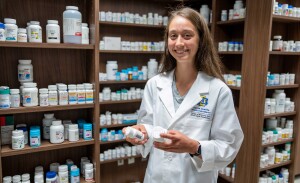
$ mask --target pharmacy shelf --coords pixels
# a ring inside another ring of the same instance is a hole
[[[233,90],[240,90],[242,88],[240,87],[228,85],[229,88]]]
[[[120,139],[122,140],[107,141],[103,142],[104,141],[100,141],[100,145],[107,144],[111,144],[115,143],[126,142],[126,140],[124,139]]]
[[[292,161],[290,160],[287,161],[279,164],[273,164],[275,165],[268,166],[264,168],[260,168],[260,172],[273,169],[276,168],[284,166],[291,164]]]
[[[241,51],[218,51],[218,54],[223,55],[241,55],[244,53]]]
[[[243,24],[245,22],[245,18],[240,18],[242,19],[237,19],[225,21],[219,21],[218,20],[217,25],[228,25]]]
[[[265,144],[262,144],[262,146],[263,148],[271,146],[280,145],[284,144],[288,142],[293,142],[294,139],[292,138],[288,139],[286,139],[276,142],[269,143]]]
[[[143,84],[147,82],[147,80],[128,80],[126,81],[101,81],[99,82],[101,86],[102,85],[119,84]]]
[[[283,89],[294,88],[298,88],[299,86],[299,84],[292,84],[290,85],[282,85],[272,86],[268,86],[265,88],[270,89]]]
[[[103,53],[102,54],[106,53],[111,54],[109,53],[118,54],[161,54],[164,52],[160,51],[130,51],[114,50],[99,50],[99,53]]]
[[[296,111],[292,111],[294,112],[288,112],[280,113],[268,114],[266,115],[265,113],[264,118],[266,118],[278,117],[285,116],[289,116],[296,115]]]
[[[141,24],[127,23],[115,22],[99,21],[100,25],[118,26],[126,27],[130,27],[145,28],[149,28],[164,29],[165,27],[166,26],[159,25],[155,25]]]
[[[100,104],[101,105],[117,104],[134,103],[137,103],[143,101],[140,99],[135,99],[133,100],[126,100],[112,101],[101,101]]]
[[[289,23],[298,23],[300,22],[300,18],[294,17],[285,16],[281,15],[272,15],[273,21],[274,22]]]
[[[90,45],[74,44],[61,43],[57,44],[53,43],[28,43],[10,42],[0,42],[0,47],[5,47],[22,48],[43,48],[48,49],[52,48],[57,49],[85,49],[92,50],[94,49],[94,45]]]
[[[136,123],[130,123],[128,124],[119,124],[109,125],[105,125],[101,126],[100,124],[100,129],[103,128],[116,128],[125,127],[129,126],[136,125]]]
[[[300,55],[300,52],[291,52],[277,51],[270,51],[269,54],[272,55]]]
[[[85,146],[94,144],[96,142],[93,140],[89,140],[89,141],[81,139],[78,141],[74,142],[66,141],[62,143],[58,144],[53,144],[48,140],[43,140],[40,147],[34,148],[30,147],[29,145],[25,145],[25,148],[18,150],[13,150],[11,147],[11,145],[5,145],[1,147],[1,157],[5,157],[33,153],[45,151],[55,150],[69,148],[81,146]]]
[[[234,179],[232,177],[228,176],[227,176],[224,174],[219,173],[218,176],[219,174],[219,178],[220,177],[227,181],[228,182],[233,183],[234,181]]]
[[[12,108],[4,109],[0,109],[0,115],[14,114],[23,113],[31,113],[38,112],[55,111],[70,110],[81,109],[94,108],[94,104],[76,104],[72,105],[65,105],[47,106],[42,106],[26,107]]]
[[[116,162],[120,160],[126,160],[132,158],[140,158],[143,156],[139,155],[135,155],[137,156],[133,156],[127,157],[128,156],[125,157],[113,159],[110,160],[100,161],[100,164],[103,164]]]

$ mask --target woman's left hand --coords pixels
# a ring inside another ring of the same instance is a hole
[[[162,132],[161,137],[166,138],[166,141],[162,143],[160,142],[155,142],[153,143],[156,148],[166,151],[170,152],[183,153],[189,153],[193,154],[198,151],[197,150],[199,145],[199,142],[190,138],[179,131],[171,130],[167,132],[169,133],[163,133]]]

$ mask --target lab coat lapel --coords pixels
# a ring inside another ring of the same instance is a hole
[[[168,128],[169,129],[173,127],[179,120],[181,116],[182,116],[187,112],[191,111],[192,107],[194,106],[201,101],[202,98],[200,96],[204,94],[208,95],[210,85],[211,77],[202,72],[199,72],[195,81],[185,97],[183,101],[176,112],[173,119]]]
[[[175,114],[175,110],[174,106],[172,88],[172,84],[174,72],[174,70],[167,74],[162,74],[162,79],[158,81],[157,85],[158,89],[159,97],[169,114],[172,117],[172,119]]]

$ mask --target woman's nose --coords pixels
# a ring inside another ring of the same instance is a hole
[[[178,36],[175,43],[176,46],[182,46],[183,45],[183,41],[181,36]]]

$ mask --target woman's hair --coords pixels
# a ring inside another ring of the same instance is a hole
[[[170,71],[176,68],[176,60],[170,53],[168,49],[168,40],[169,26],[172,21],[176,16],[180,16],[190,21],[195,27],[199,36],[199,44],[194,63],[195,67],[198,71],[202,71],[209,75],[223,80],[222,71],[223,65],[220,60],[217,52],[214,46],[212,38],[208,27],[203,17],[196,11],[190,8],[186,7],[182,7],[179,9],[175,10],[170,13],[169,17],[169,21],[165,31],[164,37],[165,45],[165,50],[161,62],[162,64],[160,70],[161,73]]]

